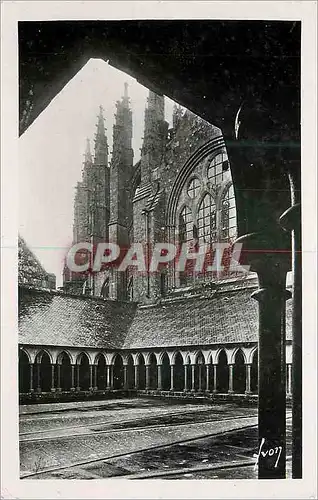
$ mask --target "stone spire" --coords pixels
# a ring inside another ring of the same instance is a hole
[[[141,169],[142,183],[147,183],[152,181],[152,172],[160,167],[162,161],[166,143],[168,126],[164,119],[165,112],[164,103],[164,96],[155,94],[153,91],[149,91],[149,95],[147,101],[147,107],[145,111],[145,120],[144,137],[141,152]]]
[[[104,122],[105,120],[103,114],[103,109],[100,105],[99,112],[97,126],[96,124],[97,130],[95,136],[95,164],[100,165],[108,165],[108,148],[107,137],[105,131],[105,126]]]
[[[130,108],[130,101],[128,95],[128,85],[125,83],[124,94],[120,101],[117,101],[115,119],[113,129],[113,148],[110,172],[110,206],[109,241],[116,243],[122,248],[128,248],[130,239],[130,232],[132,224],[132,199],[131,180],[133,169],[132,126],[132,112]],[[123,300],[127,298],[127,281],[124,273],[113,270],[111,281],[111,298]]]
[[[85,160],[85,163],[92,163],[92,156],[90,146],[90,141],[87,137],[86,142],[86,148],[84,156]]]

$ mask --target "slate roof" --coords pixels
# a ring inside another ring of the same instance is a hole
[[[167,299],[156,305],[137,307],[135,303],[113,301],[82,296],[72,296],[64,293],[20,287],[19,292],[19,340],[20,344],[53,345],[76,347],[91,347],[109,349],[132,349],[158,347],[172,347],[247,342],[258,342],[258,303],[250,297],[255,287],[226,286],[193,297],[189,291],[187,297],[175,297]],[[287,339],[291,339],[292,300],[287,302]]]
[[[216,291],[209,297],[196,297],[164,302],[160,306],[138,308],[134,320],[131,324],[123,346],[125,348],[158,347],[202,345],[258,341],[258,303],[250,297],[254,289],[246,288],[229,291]],[[292,301],[288,300],[287,305],[287,339],[291,339],[291,321]]]
[[[92,347],[114,349],[122,346],[129,326],[133,318],[136,307],[135,303],[126,303],[80,296],[67,295],[60,292],[53,292],[22,287],[19,287],[19,342],[25,344]]]

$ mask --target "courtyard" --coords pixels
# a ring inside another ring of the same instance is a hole
[[[245,405],[241,403],[215,402],[197,399],[187,400],[153,397],[137,397],[107,400],[29,405],[20,405],[20,477],[27,479],[90,479],[113,478],[145,479],[149,478],[168,479],[216,479],[257,478],[256,456],[258,449],[257,426],[257,405]],[[287,475],[290,474],[291,415],[287,410]]]

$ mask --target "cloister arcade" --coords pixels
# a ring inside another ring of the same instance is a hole
[[[52,392],[109,391],[124,390],[176,392],[185,393],[256,394],[258,389],[258,354],[257,345],[231,347],[223,346],[212,349],[186,351],[182,349],[177,350],[159,349],[136,352],[108,352],[91,349],[58,349],[57,347],[47,348],[32,346],[20,346],[19,355],[19,390],[21,394],[36,392]],[[291,394],[291,346],[287,344],[286,355],[286,378],[287,394]]]

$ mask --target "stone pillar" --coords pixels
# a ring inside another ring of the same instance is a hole
[[[174,366],[172,363],[170,366],[171,379],[170,388],[171,391],[174,391],[175,388],[174,383]]]
[[[135,389],[138,390],[139,388],[139,367],[137,363],[136,365],[134,365],[135,384],[133,385],[135,385]]]
[[[286,301],[290,295],[286,290],[286,273],[278,267],[271,270],[266,269],[262,272],[258,272],[260,289],[251,295],[259,302],[259,387],[258,410],[259,445],[263,444],[268,449],[278,447],[281,451],[278,463],[275,468],[271,458],[260,454],[258,464],[258,479],[286,478],[286,404],[285,327]]]
[[[114,367],[113,365],[109,365],[109,385],[111,390],[114,389]]]
[[[251,364],[246,364],[246,388],[245,392],[246,394],[250,394],[251,392]]]
[[[108,366],[106,363],[105,368],[104,376],[105,384],[104,390],[105,389],[109,388],[108,387]]]
[[[89,367],[89,390],[92,391],[93,389],[93,365],[90,364]]]
[[[184,392],[188,391],[188,364],[184,364]]]
[[[33,379],[34,365],[33,363],[30,363],[30,392],[34,392],[33,383]]]
[[[291,373],[292,387],[292,471],[292,477],[298,479],[302,478],[302,255],[301,232],[301,184],[300,151],[295,161],[289,163],[289,176],[291,184],[292,200],[292,206],[281,216],[280,221],[283,228],[287,231],[291,232],[292,236],[293,298],[292,329],[292,369]]]
[[[290,364],[287,364],[287,394],[290,395],[292,394],[292,364],[288,363]]]
[[[158,378],[157,376],[158,382],[158,390],[162,390],[162,365],[158,364],[157,367],[157,372]]]
[[[128,366],[126,365],[125,364],[123,368],[124,370],[124,389],[128,390]]]
[[[97,384],[97,365],[94,364],[93,367],[93,385],[95,392],[98,389]]]
[[[77,363],[76,367],[77,387],[76,386],[77,391],[80,391],[81,390],[80,385],[80,365],[78,364]]]
[[[231,364],[229,366],[229,386],[228,393],[231,393],[235,392],[233,390],[233,372],[234,366],[235,365]]]
[[[59,364],[57,364],[57,390],[60,391],[61,391],[61,365]]]
[[[148,363],[145,367],[146,371],[146,380],[145,389],[148,390],[150,389],[150,366]]]
[[[41,392],[40,375],[40,370],[41,366],[40,363],[36,363],[36,388],[37,392]]]
[[[53,363],[51,366],[51,392],[55,392],[55,379],[54,381],[55,375],[55,366]]]
[[[75,365],[73,364],[71,364],[71,391],[75,391]]]
[[[202,390],[202,364],[199,364],[198,367],[198,391],[201,392]]]
[[[106,365],[106,388],[109,389],[110,389],[110,365]]]
[[[191,364],[191,391],[194,392],[195,390],[195,364]]]
[[[206,392],[210,392],[210,388],[209,384],[210,378],[210,364],[206,364]]]
[[[213,364],[213,392],[216,393],[217,391],[217,364]]]

